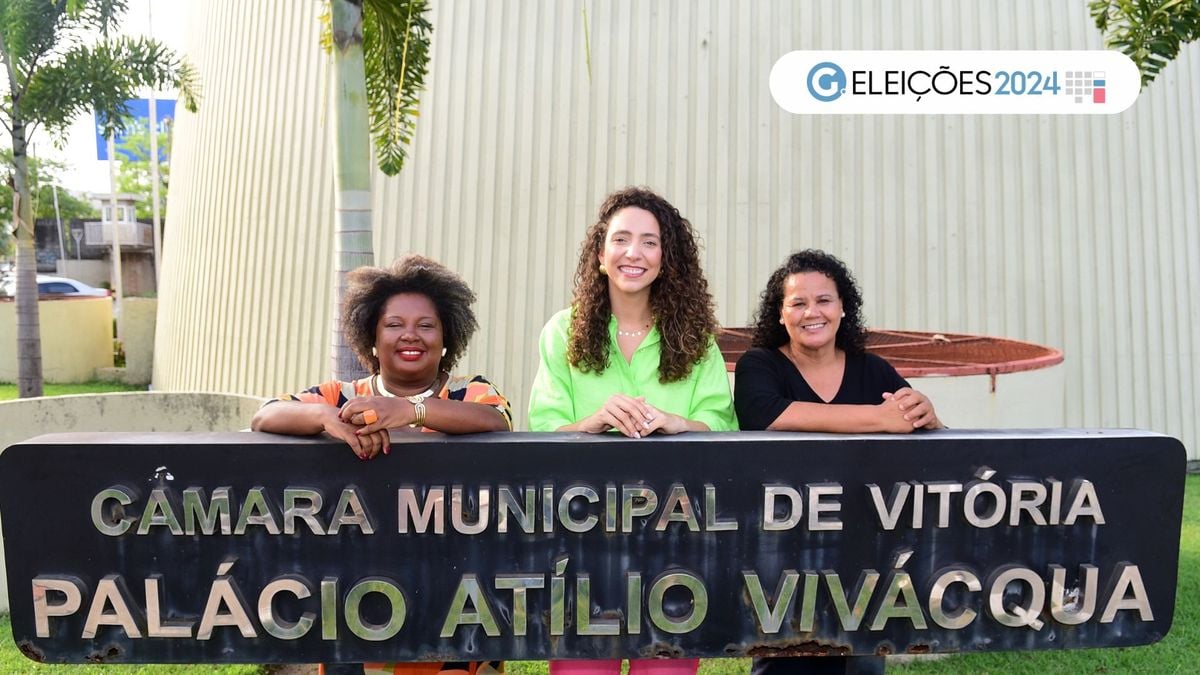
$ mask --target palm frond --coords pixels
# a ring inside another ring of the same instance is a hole
[[[51,133],[61,132],[78,115],[95,109],[106,134],[120,131],[131,116],[125,102],[137,96],[141,87],[178,88],[188,110],[194,110],[197,79],[194,69],[184,63],[170,50],[156,40],[124,37],[90,46],[75,46],[53,63],[41,66],[30,80],[22,106],[25,118],[43,123]]]
[[[85,28],[99,32],[102,37],[106,39],[110,37],[110,33],[115,30],[120,19],[126,12],[128,8],[128,0],[66,0],[68,13]],[[59,4],[65,0],[53,0]]]
[[[1200,39],[1200,0],[1093,0],[1089,5],[1089,10],[1096,25],[1102,34],[1106,48],[1116,49],[1130,57],[1141,73],[1141,84],[1143,88],[1150,84],[1170,61],[1177,57],[1182,45]]]
[[[199,73],[195,66],[186,59],[181,59],[179,65],[176,86],[185,109],[193,113],[198,112],[200,101],[202,97],[202,87]]]
[[[17,80],[15,84],[19,87],[23,85],[38,56],[50,49],[56,42],[58,25],[66,10],[66,0],[9,0],[0,7],[0,29],[3,33],[6,59],[11,63]]]
[[[424,89],[428,65],[432,27],[427,18],[428,4],[425,0],[365,0],[363,37],[368,105],[371,133],[380,169],[387,175],[395,175],[400,171],[407,156],[406,148],[415,134],[420,92]]]

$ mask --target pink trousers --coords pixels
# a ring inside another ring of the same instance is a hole
[[[695,675],[699,666],[699,659],[631,659],[629,675]],[[550,660],[549,665],[549,675],[620,675],[622,660],[613,660]]]

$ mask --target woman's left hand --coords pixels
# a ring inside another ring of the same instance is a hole
[[[909,387],[904,387],[893,393],[883,393],[884,399],[895,398],[906,420],[912,423],[913,428],[937,429],[945,428],[936,415],[932,402],[922,393]]]
[[[360,427],[357,434],[364,435],[380,430],[402,428],[414,422],[416,418],[415,406],[405,399],[401,398],[375,396],[356,398],[349,401],[341,408],[339,415],[343,422]]]

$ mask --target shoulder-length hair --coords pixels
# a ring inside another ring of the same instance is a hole
[[[821,250],[807,249],[792,254],[784,264],[772,273],[762,294],[754,320],[753,347],[776,348],[788,343],[789,337],[786,328],[779,322],[784,300],[784,288],[787,278],[795,273],[819,272],[834,281],[846,315],[841,320],[834,342],[837,347],[850,354],[859,354],[865,351],[866,330],[863,324],[861,292],[849,268],[838,258]]]
[[[568,349],[568,361],[583,372],[603,372],[609,365],[609,325],[611,309],[607,277],[599,271],[599,257],[604,247],[607,228],[614,215],[622,209],[633,207],[642,209],[653,215],[659,225],[662,256],[661,270],[651,286],[650,304],[661,339],[659,381],[665,383],[685,379],[707,352],[711,338],[718,328],[713,301],[700,265],[698,241],[691,225],[667,200],[646,188],[629,187],[610,194],[600,207],[597,222],[589,228],[582,244],[575,279],[572,317]]]

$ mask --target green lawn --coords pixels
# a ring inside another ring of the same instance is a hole
[[[54,396],[76,394],[85,394],[130,391],[146,391],[145,386],[103,381],[91,381],[82,383],[45,383],[44,388],[44,396]],[[17,385],[13,383],[0,382],[0,401],[18,398],[18,392]]]
[[[1134,648],[1028,652],[1002,652],[954,656],[889,666],[888,671],[902,675],[934,673],[990,673],[1043,675],[1049,673],[1191,673],[1200,668],[1197,646],[1200,642],[1200,476],[1188,476],[1186,486],[1176,604],[1173,626],[1168,636],[1156,645]],[[254,666],[231,666],[219,669],[208,666],[185,667],[173,666],[88,666],[85,673],[130,674],[218,673],[222,675],[254,675],[266,669]],[[79,666],[39,666],[23,657],[12,643],[8,617],[0,615],[0,668],[0,673],[33,672],[44,673],[79,672]],[[712,659],[702,661],[700,675],[743,675],[749,671],[749,659]],[[510,675],[546,675],[547,668],[545,661],[509,662],[507,670]]]
[[[79,675],[200,675],[204,674],[225,675],[257,675],[263,671],[262,667],[255,665],[238,665],[219,667],[208,665],[123,665],[42,665],[28,659],[21,654],[13,642],[8,615],[0,615],[0,633],[4,638],[0,647],[0,673],[38,673],[48,675],[71,673]]]

